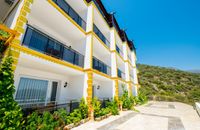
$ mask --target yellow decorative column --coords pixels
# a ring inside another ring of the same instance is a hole
[[[88,117],[93,120],[94,116],[93,115],[93,110],[91,102],[92,104],[92,99],[93,95],[92,97],[93,93],[93,72],[91,70],[87,70],[89,71],[86,71],[86,76],[87,90],[87,94],[86,99],[89,109],[89,113]]]
[[[116,79],[114,80],[115,84],[115,99],[117,99],[118,101],[119,97],[119,88],[118,79]]]
[[[11,52],[12,57],[13,55],[14,62],[13,66],[13,70],[15,70],[18,63],[19,55],[20,55],[20,51],[17,49],[12,48],[12,44],[18,44],[18,46],[21,42],[22,36],[25,32],[25,26],[27,22],[27,18],[29,13],[30,15],[31,8],[31,4],[33,4],[33,0],[24,0],[23,3],[23,4],[20,10],[19,16],[16,17],[18,17],[15,25],[14,30],[18,32],[19,35],[18,35],[13,39],[11,44],[9,48],[10,48]]]

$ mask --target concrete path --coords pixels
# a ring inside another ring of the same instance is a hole
[[[100,122],[91,121],[78,127],[73,129],[74,130],[200,130],[200,118],[197,113],[192,106],[186,104],[175,102],[150,102],[146,105],[137,107],[135,108],[141,112],[137,113],[132,111],[121,112],[120,116],[113,116]]]

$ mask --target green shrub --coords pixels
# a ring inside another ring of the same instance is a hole
[[[122,102],[122,108],[130,110],[132,108],[133,104],[132,104],[128,94],[128,91],[124,89],[123,90],[123,94],[120,98],[120,99]]]
[[[59,121],[56,120],[51,113],[47,112],[44,112],[43,115],[37,115],[39,114],[35,112],[33,113],[27,117],[26,130],[54,130],[54,129],[59,127]]]
[[[54,112],[53,115],[54,119],[58,121],[60,127],[62,128],[68,123],[67,120],[68,116],[67,118],[67,111],[64,109],[59,109],[59,110]]]
[[[82,115],[80,109],[76,109],[71,113],[70,113],[68,117],[71,121],[73,123],[77,123],[81,121],[82,119]]]
[[[94,97],[92,101],[92,105],[94,110],[94,115],[95,119],[96,117],[100,117],[101,115],[100,114],[101,104],[97,97]]]
[[[137,99],[136,100],[136,104],[142,105],[143,104],[147,103],[148,101],[147,95],[146,97],[142,92],[139,92],[138,96],[136,97]]]
[[[106,115],[110,113],[110,109],[108,107],[106,108],[101,108],[100,112],[100,116],[102,116]]]
[[[22,126],[24,122],[23,119],[23,115],[21,109],[18,104],[14,99],[13,97],[15,90],[14,81],[14,77],[12,67],[13,60],[11,55],[10,57],[10,55],[6,57],[2,63],[0,69],[0,129],[10,130],[15,129],[21,129]]]
[[[0,36],[6,39],[9,38],[10,35],[8,35],[10,34],[0,29]],[[1,54],[4,50],[4,45],[5,41],[1,40],[0,41],[0,52]]]
[[[4,38],[9,38],[10,34],[8,32],[4,32],[6,31],[0,29],[0,36]]]
[[[115,98],[112,102],[108,102],[107,105],[107,107],[111,110],[109,111],[113,114],[111,115],[119,115],[119,111],[118,106],[119,106],[117,101]]]
[[[80,102],[79,108],[81,112],[82,119],[84,119],[88,117],[88,105],[86,103],[84,98],[82,98]]]

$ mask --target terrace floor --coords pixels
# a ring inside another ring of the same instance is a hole
[[[177,102],[149,102],[148,104],[141,106],[135,108],[141,112],[136,113],[136,112],[131,111],[121,112],[120,116],[112,116],[107,119],[104,120],[99,122],[91,121],[87,123],[73,129],[74,130],[200,130],[200,118],[197,113],[192,106],[185,104]]]

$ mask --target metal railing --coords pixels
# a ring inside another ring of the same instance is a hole
[[[123,72],[119,69],[118,70],[118,77],[124,79],[125,79],[125,73]]]
[[[103,34],[97,27],[94,23],[93,30],[97,36],[101,39],[108,48],[110,48],[110,43]]]
[[[106,74],[111,76],[111,67],[107,65],[98,59],[97,58],[93,57],[93,69],[95,69]]]
[[[121,54],[122,58],[124,54],[123,53],[120,48],[116,45],[116,50],[120,56]]]
[[[84,66],[84,56],[78,52],[74,50],[70,47],[68,47],[65,45],[54,39],[34,28],[30,26],[27,27],[29,28],[27,28],[23,43],[24,46],[28,46],[27,47],[45,54],[49,55],[58,59],[60,59],[68,62],[75,65],[82,67]]]
[[[59,7],[73,19],[77,24],[85,30],[86,30],[86,23],[78,14],[65,0],[53,0]]]
[[[79,108],[79,105],[80,101],[78,100],[72,100],[63,102],[59,101],[50,101],[52,102],[40,101],[36,102],[34,99],[34,101],[28,100],[24,101],[16,100],[18,102],[22,109],[24,114],[27,115],[28,115],[34,112],[42,113],[46,111],[52,112],[56,111],[60,109],[64,109],[69,113],[73,112],[73,110]]]

